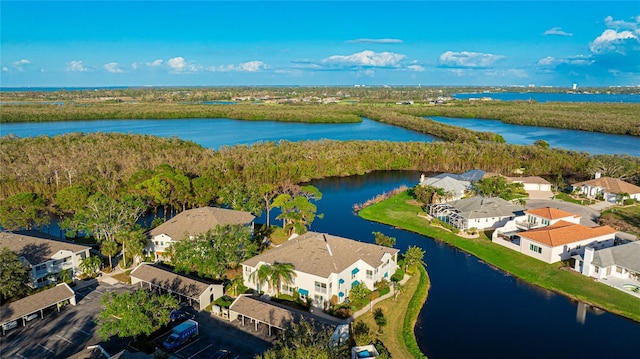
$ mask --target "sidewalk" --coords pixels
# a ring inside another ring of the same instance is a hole
[[[352,320],[354,320],[358,317],[367,313],[368,312],[370,312],[375,305],[376,304],[381,301],[389,298],[395,295],[395,291],[392,286],[392,290],[388,293],[371,301],[369,306],[367,306],[356,312],[352,315]],[[411,277],[409,275],[405,274],[405,275],[400,283],[400,284],[404,285]]]

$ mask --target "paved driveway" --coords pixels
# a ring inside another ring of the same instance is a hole
[[[600,211],[596,209],[589,207],[564,201],[547,199],[528,199],[525,206],[528,209],[532,209],[544,207],[549,207],[558,209],[579,215],[581,216],[581,224],[590,227],[594,227],[598,225],[595,221],[600,217]]]

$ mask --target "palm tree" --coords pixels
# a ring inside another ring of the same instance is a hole
[[[82,271],[83,273],[87,275],[91,275],[97,272],[100,268],[100,266],[102,262],[100,258],[96,256],[90,256],[81,260],[79,267]]]
[[[630,198],[630,194],[625,192],[621,192],[616,194],[616,200],[618,204],[623,204],[623,203],[626,198]]]
[[[257,284],[256,289],[259,293],[262,285],[266,283],[266,284],[271,285],[271,278],[272,270],[271,265],[267,264],[262,264],[258,269],[254,271],[250,274],[249,279],[253,282]]]
[[[293,264],[289,263],[274,263],[271,267],[270,281],[272,285],[276,286],[276,291],[278,296],[280,295],[280,291],[282,284],[292,285],[293,281],[293,278],[296,277],[295,268]]]

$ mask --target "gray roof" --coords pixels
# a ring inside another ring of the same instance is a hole
[[[76,253],[90,249],[90,247],[71,243],[60,240],[53,239],[53,237],[41,232],[33,231],[25,231],[21,232],[0,232],[0,247],[5,247],[16,253],[20,257],[24,257],[32,266],[50,260],[54,255],[62,250],[67,250]]]
[[[54,287],[37,293],[11,303],[4,305],[0,308],[0,323],[4,324],[11,321],[22,318],[22,317],[57,304],[58,303],[74,297],[75,293],[65,282]]]
[[[298,322],[301,316],[292,311],[251,297],[246,295],[241,295],[233,302],[229,309],[246,317],[256,319],[261,322],[283,329],[294,322]]]
[[[502,199],[498,197],[489,197],[476,196],[446,203],[460,210],[460,215],[467,219],[496,217],[507,217],[512,216],[516,212],[524,211],[525,208]]]
[[[636,241],[624,244],[595,251],[592,264],[601,267],[608,267],[615,264],[617,266],[623,267],[629,270],[640,273],[640,241]]]
[[[297,271],[315,275],[326,278],[332,273],[341,273],[360,259],[375,268],[381,266],[384,253],[392,255],[399,253],[398,249],[371,244],[331,235],[314,232],[307,232],[259,255],[246,260],[242,264],[255,267],[261,262],[270,264],[279,263],[292,263]]]
[[[212,283],[209,283],[179,274],[166,269],[155,266],[150,264],[142,263],[131,272],[130,276],[137,279],[188,297],[198,299],[200,295],[206,291]]]
[[[483,178],[486,174],[486,172],[482,170],[474,169],[476,170],[470,170],[459,175],[459,178],[470,182],[475,182]]]
[[[550,182],[543,178],[538,176],[528,176],[526,177],[506,177],[508,181],[513,182],[532,184],[551,184]]]
[[[438,176],[425,179],[421,184],[424,185],[428,185],[437,188],[441,188],[448,192],[449,191],[454,191],[457,193],[463,193],[470,185],[469,181],[460,180],[455,177],[449,176],[443,176],[441,177]]]
[[[196,235],[207,232],[209,230],[214,228],[219,225],[247,225],[254,221],[255,216],[248,212],[212,207],[203,207],[184,211],[157,227],[150,231],[152,237],[165,233],[173,240],[180,240],[184,238],[185,234],[192,235]]]

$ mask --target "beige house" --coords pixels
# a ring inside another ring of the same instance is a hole
[[[224,288],[221,283],[212,283],[176,273],[164,268],[146,263],[142,263],[132,271],[130,275],[132,284],[140,284],[140,288],[147,288],[150,290],[165,293],[171,293],[178,296],[181,301],[185,301],[192,305],[196,304],[201,310],[207,307],[214,301],[223,295]]]
[[[289,263],[294,266],[296,275],[290,285],[282,284],[279,292],[292,295],[295,289],[302,299],[310,298],[314,306],[320,308],[325,308],[333,297],[336,303],[343,303],[348,297],[351,288],[361,282],[365,284],[367,288],[374,290],[374,283],[383,280],[389,280],[398,268],[397,261],[398,249],[391,248],[321,233],[307,232],[257,256],[251,258],[241,263],[243,270],[244,285],[250,288],[270,294],[274,294],[278,291],[265,283],[257,283],[251,275],[261,266],[266,264],[271,265],[278,263]]]
[[[60,240],[41,232],[33,231],[24,231],[20,232],[0,232],[0,247],[5,247],[17,254],[18,258],[23,262],[29,266],[32,281],[30,285],[35,288],[41,287],[53,283],[57,283],[59,274],[62,270],[71,270],[71,276],[72,278],[81,272],[79,267],[82,260],[90,256],[90,247],[71,243]]]
[[[219,226],[230,225],[243,225],[251,228],[252,233],[254,224],[255,216],[248,212],[214,207],[204,207],[184,211],[157,227],[149,231],[150,241],[146,249],[149,252],[153,252],[157,259],[162,259],[166,250],[170,247],[173,242],[188,238],[204,233]]]
[[[521,183],[524,189],[529,195],[530,198],[540,199],[549,198],[553,197],[552,187],[551,183],[545,179],[541,177],[537,176],[527,176],[523,177],[506,177],[508,182],[513,183]]]
[[[596,178],[588,181],[585,181],[574,184],[573,187],[590,198],[594,198],[596,195],[601,194],[605,201],[615,203],[618,201],[618,194],[628,194],[630,198],[640,201],[640,187],[616,178],[606,177],[601,177],[599,173],[596,173]]]

